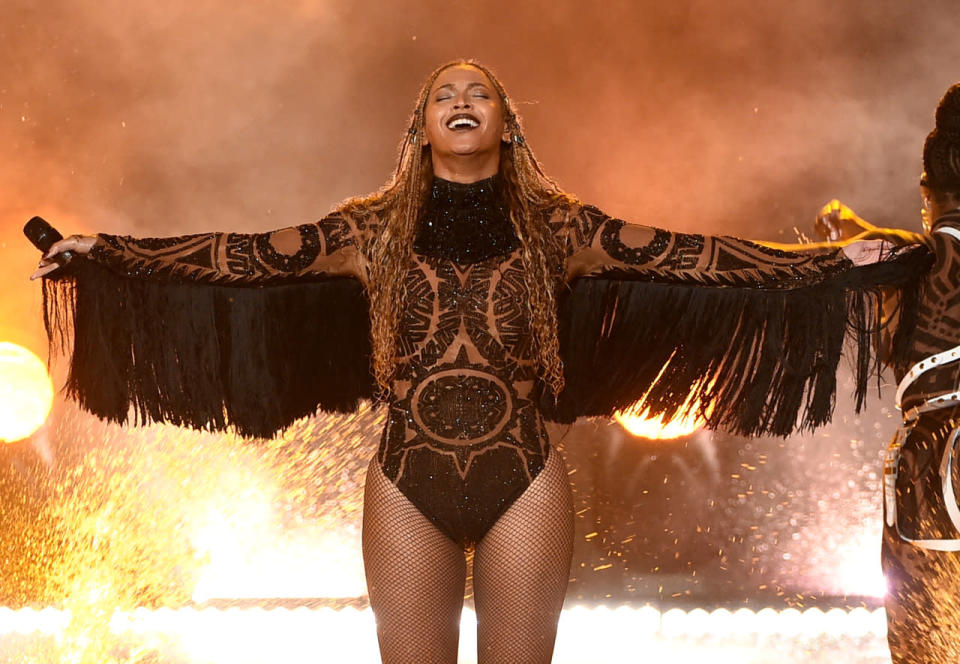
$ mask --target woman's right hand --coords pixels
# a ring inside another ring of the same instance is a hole
[[[72,235],[53,244],[41,260],[36,271],[30,276],[30,280],[34,280],[41,277],[45,276],[59,268],[60,264],[55,261],[56,256],[68,251],[76,254],[85,255],[89,252],[97,240],[96,236]]]
[[[861,218],[850,208],[835,198],[825,205],[820,211],[817,216],[814,229],[815,233],[823,240],[834,242],[844,241],[866,232],[877,229],[873,225]]]

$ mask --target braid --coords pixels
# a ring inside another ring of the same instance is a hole
[[[510,143],[501,147],[500,168],[509,204],[509,217],[521,244],[525,286],[528,291],[527,309],[530,316],[535,357],[541,378],[555,396],[562,390],[564,381],[558,341],[556,286],[562,266],[560,251],[545,218],[546,212],[560,204],[573,205],[576,201],[545,175],[523,136],[519,119],[502,85],[489,69],[470,59],[443,64],[429,76],[422,88],[406,134],[400,144],[396,171],[390,181],[376,194],[349,200],[340,207],[341,211],[378,215],[382,229],[362,247],[369,263],[370,318],[373,351],[372,368],[382,398],[387,394],[397,366],[397,337],[402,314],[408,301],[405,275],[412,257],[412,245],[421,208],[426,200],[433,175],[429,147],[424,145],[424,115],[430,90],[440,73],[452,66],[469,65],[483,72],[497,91],[503,105],[506,124],[511,137]]]

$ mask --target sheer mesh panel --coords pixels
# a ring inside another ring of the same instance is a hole
[[[365,490],[363,520],[363,554],[369,598],[377,621],[377,630],[382,660],[386,664],[456,664],[459,629],[466,570],[463,549],[437,529],[384,475],[375,459],[368,470]]]
[[[478,621],[478,664],[548,664],[551,660],[559,617],[568,581],[573,544],[573,508],[568,478],[561,454],[552,449],[544,468],[527,490],[501,517],[476,547],[473,574],[475,598]]]
[[[508,509],[476,547],[473,573],[478,626],[478,664],[547,664],[551,659],[558,620],[569,576],[573,539],[573,508],[565,467],[559,452],[551,451],[545,467],[524,494]],[[385,477],[376,460],[368,469],[363,520],[363,552],[370,601],[375,614],[382,661],[386,664],[456,664],[460,614],[462,609],[466,571],[466,555],[462,548],[443,534]]]

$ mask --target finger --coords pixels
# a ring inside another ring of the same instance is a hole
[[[824,240],[829,239],[830,234],[830,230],[828,226],[818,221],[814,226],[814,233],[819,239]]]
[[[51,245],[51,246],[43,256],[46,260],[72,248],[71,244],[75,244],[74,235],[60,240]]]
[[[44,276],[56,270],[60,267],[57,263],[52,263],[38,268],[29,278],[31,280],[35,280]]]
[[[835,230],[839,225],[835,210],[824,214],[819,215],[816,222],[818,227],[822,228],[826,232]]]
[[[79,253],[86,253],[89,249],[90,243],[86,237],[78,235],[71,235],[53,244],[45,255],[48,258],[67,251],[71,251]]]

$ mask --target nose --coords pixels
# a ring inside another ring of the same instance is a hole
[[[471,107],[470,103],[469,98],[465,92],[455,99],[454,104],[454,109],[467,109]]]

